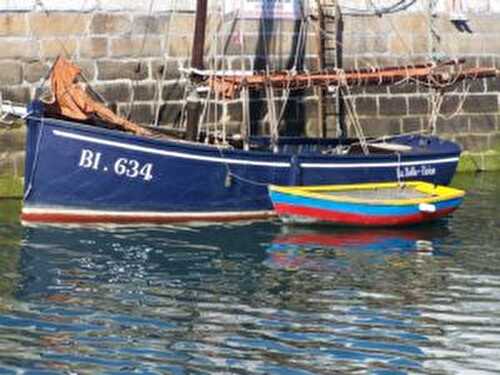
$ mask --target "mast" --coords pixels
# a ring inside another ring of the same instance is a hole
[[[207,0],[197,0],[195,19],[195,26],[191,60],[191,67],[194,69],[204,70],[204,51],[207,15]],[[193,141],[197,140],[198,132],[198,127],[200,115],[200,102],[195,90],[188,98],[187,110],[186,139]]]
[[[197,0],[196,12],[195,25],[194,36],[192,49],[191,64],[192,68],[197,69],[204,70],[204,55],[205,35],[206,31],[207,9],[207,0]]]
[[[335,45],[335,67],[338,69],[343,69],[343,37],[344,27],[342,14],[340,4],[336,1],[335,24],[335,36],[336,40]],[[339,85],[337,90],[336,101],[337,127],[337,136],[342,140],[346,138],[347,134],[345,119],[345,105],[343,95],[344,91],[341,85]]]

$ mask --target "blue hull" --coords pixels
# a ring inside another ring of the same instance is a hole
[[[433,137],[407,137],[398,139],[398,143],[414,146],[415,152],[401,153],[400,157],[394,154],[327,155],[320,151],[337,144],[335,140],[284,141],[278,153],[217,148],[213,146],[174,140],[156,140],[77,123],[48,118],[31,117],[28,122],[27,151],[25,177],[25,198],[22,218],[26,221],[59,222],[158,222],[200,220],[228,220],[263,217],[274,214],[267,190],[267,184],[286,185],[311,185],[356,183],[397,180],[399,174],[401,179],[420,180],[447,185],[454,174],[461,149],[456,144]]]

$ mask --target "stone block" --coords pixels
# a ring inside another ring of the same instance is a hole
[[[355,99],[356,111],[360,116],[377,116],[378,114],[378,101],[376,96],[371,96],[369,97],[359,97]]]
[[[172,23],[169,27],[171,31],[177,34],[194,34],[194,15],[190,14],[178,14],[172,18]]]
[[[164,85],[162,92],[162,99],[165,101],[182,101],[184,98],[185,86],[181,81],[177,81],[173,83],[168,83]]]
[[[470,132],[475,133],[490,133],[495,131],[497,126],[497,116],[489,114],[482,114],[484,115],[472,116],[470,118]]]
[[[369,52],[376,54],[383,54],[388,52],[388,37],[384,33],[379,35],[369,36],[360,37],[360,41],[364,41],[360,44],[358,44],[356,52],[361,54]]]
[[[96,83],[92,85],[93,90],[94,90],[108,102],[127,102],[131,100],[132,91],[129,83],[121,82],[109,82],[107,83]]]
[[[364,91],[363,92],[368,95],[385,95],[389,93],[389,88],[386,86],[380,86],[374,85],[372,86],[368,86],[364,87]]]
[[[386,21],[392,23],[391,28],[393,32],[395,29],[399,31],[406,31],[411,32],[414,34],[424,34],[424,35],[428,33],[428,24],[426,19],[421,16],[416,16],[415,14],[402,12],[395,15],[389,16],[392,20]]]
[[[6,36],[9,37],[14,37],[25,36],[29,34],[29,29],[26,14],[22,13],[13,13],[1,14],[0,12],[0,37]]]
[[[393,33],[389,36],[388,45],[389,50],[390,54],[395,55],[402,56],[406,56],[412,53],[412,45],[413,41],[411,33],[405,33]]]
[[[149,78],[149,68],[147,62],[134,61],[106,60],[97,60],[97,78],[100,80],[117,80],[121,79],[142,80]]]
[[[466,135],[459,135],[455,137],[455,141],[461,145],[465,151],[476,152],[487,150],[489,146],[489,135],[482,135],[468,134]]]
[[[412,37],[412,53],[415,54],[428,54],[430,49],[430,43],[428,35],[428,33],[424,33],[420,34],[413,34]],[[426,22],[422,22],[423,25]]]
[[[469,131],[470,120],[469,116],[460,115],[454,117],[450,119],[442,117],[438,117],[436,124],[436,129],[438,134],[461,134],[465,133]]]
[[[78,60],[73,62],[80,67],[81,71],[81,73],[86,80],[90,82],[94,81],[96,79],[97,71],[95,60],[89,60],[85,59],[87,60]]]
[[[500,17],[498,14],[490,13],[484,13],[482,14],[469,14],[468,16],[470,20],[471,27],[472,27],[474,32],[480,34],[500,34]]]
[[[108,38],[102,37],[91,37],[89,38],[84,38],[79,41],[79,52],[81,58],[93,58],[91,59],[106,57],[108,56]]]
[[[2,128],[0,131],[0,149],[2,152],[7,152],[7,158],[11,160],[11,155],[15,155],[17,151],[24,151],[25,146],[26,132],[26,127],[23,126],[19,128],[9,129]]]
[[[457,169],[457,173],[469,173],[473,172],[482,171],[484,163],[483,160],[483,155],[479,154],[474,154],[467,151],[462,152]]]
[[[463,108],[464,112],[471,113],[494,113],[498,112],[499,108],[498,101],[498,95],[491,94],[479,95],[468,95],[464,103]]]
[[[23,76],[22,75],[22,64],[19,62],[13,62],[7,61],[0,64],[0,84],[5,85],[12,85],[21,84]]]
[[[422,121],[420,117],[408,117],[402,119],[402,132],[405,133],[419,132],[422,131]]]
[[[490,92],[495,92],[500,93],[500,79],[498,78],[494,78],[486,80],[487,84],[487,91]],[[500,69],[500,65],[499,67],[496,69]]]
[[[131,37],[111,39],[111,57],[139,57],[160,56],[163,54],[162,39],[159,37],[148,36],[147,38],[141,37],[137,37],[129,38]]]
[[[500,42],[497,34],[492,34],[490,35],[482,35],[482,39],[483,53],[490,54],[499,54],[500,52]]]
[[[402,116],[407,115],[408,111],[407,105],[407,101],[405,97],[399,97],[394,96],[390,97],[379,97],[379,110],[380,116]]]
[[[165,55],[171,58],[190,58],[192,51],[192,44],[193,34],[189,35],[174,35],[166,36],[164,41],[164,45]]]
[[[131,107],[130,116],[130,120],[137,123],[142,124],[150,125],[154,123],[155,117],[153,106],[149,104],[133,104]]]
[[[500,153],[500,133],[498,132],[490,134],[489,135],[489,149],[497,152]]]
[[[132,32],[132,20],[130,15],[125,13],[97,13],[93,15],[90,25],[90,33],[95,34],[124,34]]]
[[[418,92],[418,88],[416,83],[411,82],[400,83],[402,84],[393,85],[389,86],[389,93],[392,94],[414,94]]]
[[[486,80],[482,79],[480,80],[474,80],[466,82],[464,82],[464,86],[472,93],[483,93],[487,91],[487,84]]]
[[[64,37],[76,35],[81,35],[87,32],[90,18],[90,14],[82,13],[58,12],[52,12],[48,14],[41,12],[33,12],[28,15],[31,29],[31,33],[39,38],[53,36],[64,36]]]
[[[482,36],[474,34],[466,33],[455,35],[453,42],[457,47],[457,52],[462,55],[467,54],[479,54],[483,53],[483,44],[482,39],[481,41]]]
[[[488,152],[484,153],[484,170],[489,171],[500,171],[500,152]]]
[[[163,16],[161,17],[157,16],[143,15],[139,14],[134,16],[132,24],[132,35],[139,35],[146,34],[144,35],[158,34],[162,34],[166,32],[168,21],[169,16]]]
[[[142,82],[133,86],[133,94],[134,100],[141,101],[148,101],[157,100],[158,96],[158,91],[162,89],[157,86],[159,86],[156,82],[150,83],[142,83]]]
[[[40,54],[42,59],[50,59],[55,58],[59,56],[63,56],[67,57],[76,56],[78,48],[77,40],[72,38],[73,39],[63,39],[60,38],[56,39],[47,39],[40,41]]]
[[[32,99],[31,95],[31,91],[29,86],[15,86],[1,87],[0,85],[0,91],[2,94],[2,99],[11,101],[17,103],[28,103]]]
[[[428,99],[428,98],[420,96],[409,96],[408,99],[408,112],[410,115],[419,114],[428,114],[430,111],[430,103]]]
[[[450,115],[455,113],[460,110],[461,102],[462,104],[463,99],[461,96],[457,95],[445,95],[443,99],[443,101],[440,108],[440,113],[446,115]]]
[[[27,39],[15,40],[9,40],[0,40],[0,59],[18,59],[27,60],[38,59],[39,55],[39,48],[38,43],[32,40]]]
[[[179,79],[181,75],[179,71],[179,62],[176,60],[155,59],[150,61],[151,65],[152,78],[156,80],[162,79],[167,80],[172,80]]]
[[[24,81],[31,83],[39,82],[40,80],[44,80],[48,75],[50,67],[49,65],[43,62],[39,61],[30,62],[23,64]]]
[[[380,136],[397,134],[401,133],[401,120],[398,118],[386,118],[382,119],[378,118],[376,119],[370,118],[372,119],[360,119],[360,122],[366,136],[371,137],[380,137]]]

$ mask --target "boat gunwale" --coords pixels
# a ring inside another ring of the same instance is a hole
[[[309,167],[309,164],[313,164],[320,168],[323,164],[328,165],[334,158],[336,163],[341,163],[358,162],[367,158],[365,154],[340,154],[336,155],[317,153],[282,151],[274,154],[272,151],[254,150],[248,151],[232,147],[225,148],[220,145],[202,143],[173,138],[169,138],[157,139],[144,136],[136,135],[92,125],[75,120],[33,115],[26,117],[30,120],[47,125],[60,128],[74,130],[78,132],[88,132],[97,135],[104,135],[113,137],[114,139],[129,140],[143,144],[155,145],[159,147],[163,147],[167,146],[181,149],[184,151],[195,148],[198,151],[204,153],[217,153],[217,157],[242,157],[246,160],[264,159],[272,161],[290,163],[290,159],[295,156],[300,157],[302,163]],[[396,154],[370,154],[370,159],[369,163],[388,161],[394,162]],[[453,150],[440,151],[436,149],[432,155],[425,155],[431,159],[442,158],[449,156],[455,157],[457,152]],[[414,150],[402,153],[408,161],[420,158],[426,154]],[[300,139],[306,140],[308,144],[314,144],[316,138],[307,138],[301,137]],[[337,138],[329,138],[320,140],[323,142],[337,140]],[[355,141],[356,137],[351,139]]]
[[[465,191],[447,186],[437,185],[421,181],[406,181],[402,183],[396,182],[337,185],[299,186],[289,187],[285,186],[269,185],[268,189],[270,194],[275,192],[292,196],[320,200],[324,200],[341,203],[364,204],[376,206],[391,205],[395,206],[416,205],[424,203],[437,203],[465,197]],[[334,196],[322,193],[326,191],[350,191],[363,190],[386,189],[403,186],[411,187],[420,192],[426,194],[434,194],[426,198],[392,199],[370,199],[356,198],[345,195],[340,195]]]

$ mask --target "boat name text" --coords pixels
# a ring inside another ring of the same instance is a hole
[[[118,158],[112,163],[114,167],[110,168],[102,162],[103,158],[102,153],[87,149],[82,149],[79,162],[78,167],[98,171],[105,173],[112,172],[119,176],[124,176],[132,179],[141,178],[145,181],[151,181],[153,178],[153,163],[148,163],[142,164],[137,160],[125,158]]]
[[[436,169],[428,166],[423,165],[419,167],[414,166],[399,168],[398,173],[399,171],[399,177],[402,178],[413,178],[427,176],[435,176],[436,174]]]

